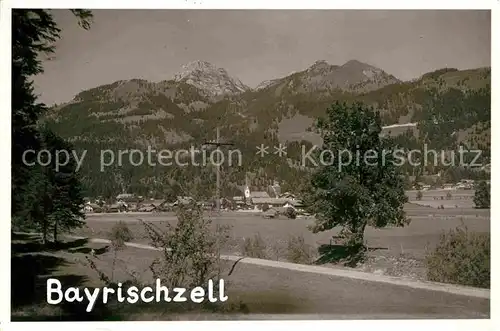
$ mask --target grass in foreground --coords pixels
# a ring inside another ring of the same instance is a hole
[[[55,278],[61,281],[63,288],[72,287],[87,287],[91,289],[105,286],[99,280],[97,274],[82,262],[92,249],[84,239],[63,243],[59,248],[42,246],[38,237],[31,237],[18,238],[12,244],[12,281],[11,285],[12,301],[12,311],[11,320],[19,321],[112,321],[144,319],[144,314],[155,316],[153,319],[169,320],[169,316],[215,314],[245,314],[249,312],[248,307],[240,302],[212,303],[208,302],[200,304],[188,303],[151,303],[121,304],[116,301],[111,301],[105,305],[97,301],[96,305],[90,313],[86,312],[87,302],[71,303],[63,302],[57,306],[49,305],[46,301],[46,282],[48,278]],[[101,261],[101,266],[111,267],[112,252],[102,248],[93,250],[110,255]],[[116,270],[116,276],[122,280],[130,277],[129,270]]]

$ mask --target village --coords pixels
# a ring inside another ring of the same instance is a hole
[[[300,216],[310,216],[305,212],[302,199],[295,194],[288,192],[282,193],[279,183],[275,182],[272,186],[269,186],[267,190],[253,190],[247,185],[241,187],[242,195],[227,197],[220,197],[219,204],[221,211],[255,212],[260,213],[266,218],[273,218],[279,215],[284,215],[293,218]],[[209,211],[217,208],[216,198],[209,199],[198,201],[194,198],[190,196],[177,196],[176,199],[161,199],[147,198],[131,193],[121,193],[115,197],[114,202],[108,202],[99,198],[95,199],[85,198],[85,203],[82,207],[82,211],[86,214],[97,213],[157,213],[174,211],[177,206],[182,205],[187,205],[195,202],[205,210]],[[455,183],[447,183],[438,186],[427,184],[424,182],[416,182],[412,187],[412,191],[428,191],[441,190],[450,191],[473,190],[475,185],[475,181],[470,179],[465,179]]]
[[[412,188],[413,189],[418,191],[419,190],[425,191],[430,190],[442,189],[445,190],[473,190],[477,181],[470,179],[463,179],[456,183],[445,183],[441,185],[432,185],[427,182],[420,181],[414,184]],[[486,182],[489,186],[491,182],[487,180]],[[427,176],[430,177],[432,176]]]
[[[263,217],[269,218],[273,218],[280,214],[289,215],[293,218],[297,215],[308,215],[304,212],[302,202],[296,195],[289,192],[281,193],[280,185],[276,183],[269,187],[267,191],[252,191],[248,185],[242,186],[242,195],[230,197],[221,197],[219,205],[221,211],[263,212]],[[116,196],[115,201],[110,204],[101,199],[93,199],[85,198],[85,203],[81,210],[85,213],[132,213],[130,212],[151,213],[166,212],[173,211],[178,205],[187,205],[196,201],[192,196],[178,196],[173,202],[166,199],[149,199],[129,193],[123,193]],[[205,210],[215,210],[217,207],[216,198],[195,202]]]

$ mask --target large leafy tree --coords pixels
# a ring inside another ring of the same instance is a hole
[[[40,129],[39,120],[47,110],[46,105],[37,101],[33,86],[32,77],[43,72],[40,55],[54,53],[54,43],[60,36],[60,31],[49,10],[36,9],[24,10],[17,9],[12,11],[12,139],[12,216],[13,228],[35,227],[41,229],[45,239],[52,223],[54,234],[57,238],[57,227],[66,228],[79,224],[76,220],[81,216],[78,212],[82,202],[80,185],[75,170],[75,164],[73,159],[62,169],[55,171],[53,163],[43,167],[38,164],[35,153],[24,154],[29,149],[39,151],[44,147],[54,152],[58,149],[70,150],[72,146],[45,129]],[[89,28],[92,15],[89,10],[70,10],[77,16],[79,25],[86,29]]]
[[[380,136],[381,128],[380,114],[372,108],[359,103],[350,104],[342,103],[335,103],[327,111],[327,117],[317,121],[317,127],[323,138],[323,146],[316,151],[314,160],[318,165],[306,190],[305,201],[310,211],[316,215],[316,222],[313,228],[313,232],[325,231],[337,227],[342,227],[341,235],[350,247],[364,248],[364,232],[367,225],[380,228],[389,225],[403,226],[409,222],[402,207],[407,200],[404,191],[404,178],[398,169],[402,159],[396,159],[395,146],[390,138]]]

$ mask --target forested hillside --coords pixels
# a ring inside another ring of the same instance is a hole
[[[409,82],[402,82],[381,70],[357,61],[350,61],[341,66],[332,66],[323,61],[318,61],[306,70],[264,83],[254,90],[243,88],[224,88],[228,93],[212,92],[202,87],[214,85],[202,83],[190,84],[188,80],[172,80],[155,83],[137,79],[117,82],[83,91],[68,103],[54,106],[44,120],[49,127],[63,137],[70,140],[78,151],[88,150],[81,171],[87,195],[108,197],[124,191],[145,195],[162,196],[195,191],[204,196],[210,196],[215,182],[215,173],[211,167],[187,166],[132,166],[126,156],[122,165],[114,164],[100,171],[101,150],[132,150],[163,149],[200,148],[205,141],[215,139],[215,127],[220,126],[221,140],[233,142],[243,155],[242,166],[222,166],[225,194],[238,194],[237,185],[243,185],[247,173],[255,187],[264,187],[279,179],[287,189],[297,189],[304,176],[300,164],[302,144],[307,148],[321,142],[314,128],[315,119],[324,115],[329,105],[336,101],[367,103],[380,110],[383,124],[416,123],[415,128],[387,128],[385,132],[397,137],[396,142],[407,148],[421,148],[424,143],[435,149],[456,149],[460,143],[470,149],[479,148],[488,156],[490,147],[490,68],[468,70],[444,69],[429,73]],[[273,146],[286,142],[288,154],[286,158],[273,155]],[[263,157],[255,154],[260,143],[269,146],[270,155]],[[239,86],[231,80],[226,86]],[[205,72],[200,79],[208,79]]]

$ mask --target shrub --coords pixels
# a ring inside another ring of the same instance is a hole
[[[313,249],[310,245],[306,244],[303,235],[297,236],[290,236],[287,243],[287,260],[292,263],[309,264],[313,263],[314,259],[314,254]]]
[[[474,198],[473,200],[476,208],[483,209],[490,208],[490,187],[485,181],[481,181],[478,185],[475,192]]]
[[[417,190],[416,199],[418,201],[422,200],[423,195],[421,191],[419,190],[418,192]]]
[[[133,235],[131,231],[128,227],[125,222],[120,221],[114,225],[111,230],[108,234],[108,238],[111,242],[112,246],[115,250],[120,250],[125,247],[125,243],[130,241],[133,239]]]
[[[203,217],[203,210],[195,203],[179,206],[177,213],[178,223],[174,226],[166,222],[166,231],[153,224],[143,222],[153,246],[161,249],[161,257],[155,260],[150,267],[154,278],[161,278],[164,283],[170,286],[189,288],[206,284],[211,279],[217,284],[221,274],[220,249],[228,240],[228,227],[218,227],[213,231],[210,220]]]
[[[490,288],[490,235],[473,232],[469,232],[466,227],[462,226],[441,235],[440,241],[436,248],[427,254],[425,259],[425,263],[427,267],[427,276],[430,281],[434,281],[486,288]]]
[[[267,204],[263,204],[262,209],[263,212],[265,212],[270,209],[269,205]]]
[[[296,209],[289,207],[285,210],[284,214],[287,218],[292,219],[296,219],[297,215]]]
[[[277,261],[279,261],[284,256],[286,260],[287,250],[287,242],[286,240],[276,239],[278,240],[273,240],[270,245],[270,251],[273,255],[273,258]]]
[[[259,258],[264,259],[267,257],[266,250],[266,244],[260,235],[261,234],[257,234],[252,238],[245,238],[241,247],[242,255],[255,258]]]
[[[114,274],[118,253],[121,250],[125,247],[125,243],[130,241],[133,239],[133,235],[131,231],[128,227],[125,222],[120,221],[114,225],[111,230],[108,234],[108,238],[111,242],[111,245],[113,249],[114,253],[112,267],[111,281],[114,281]]]

